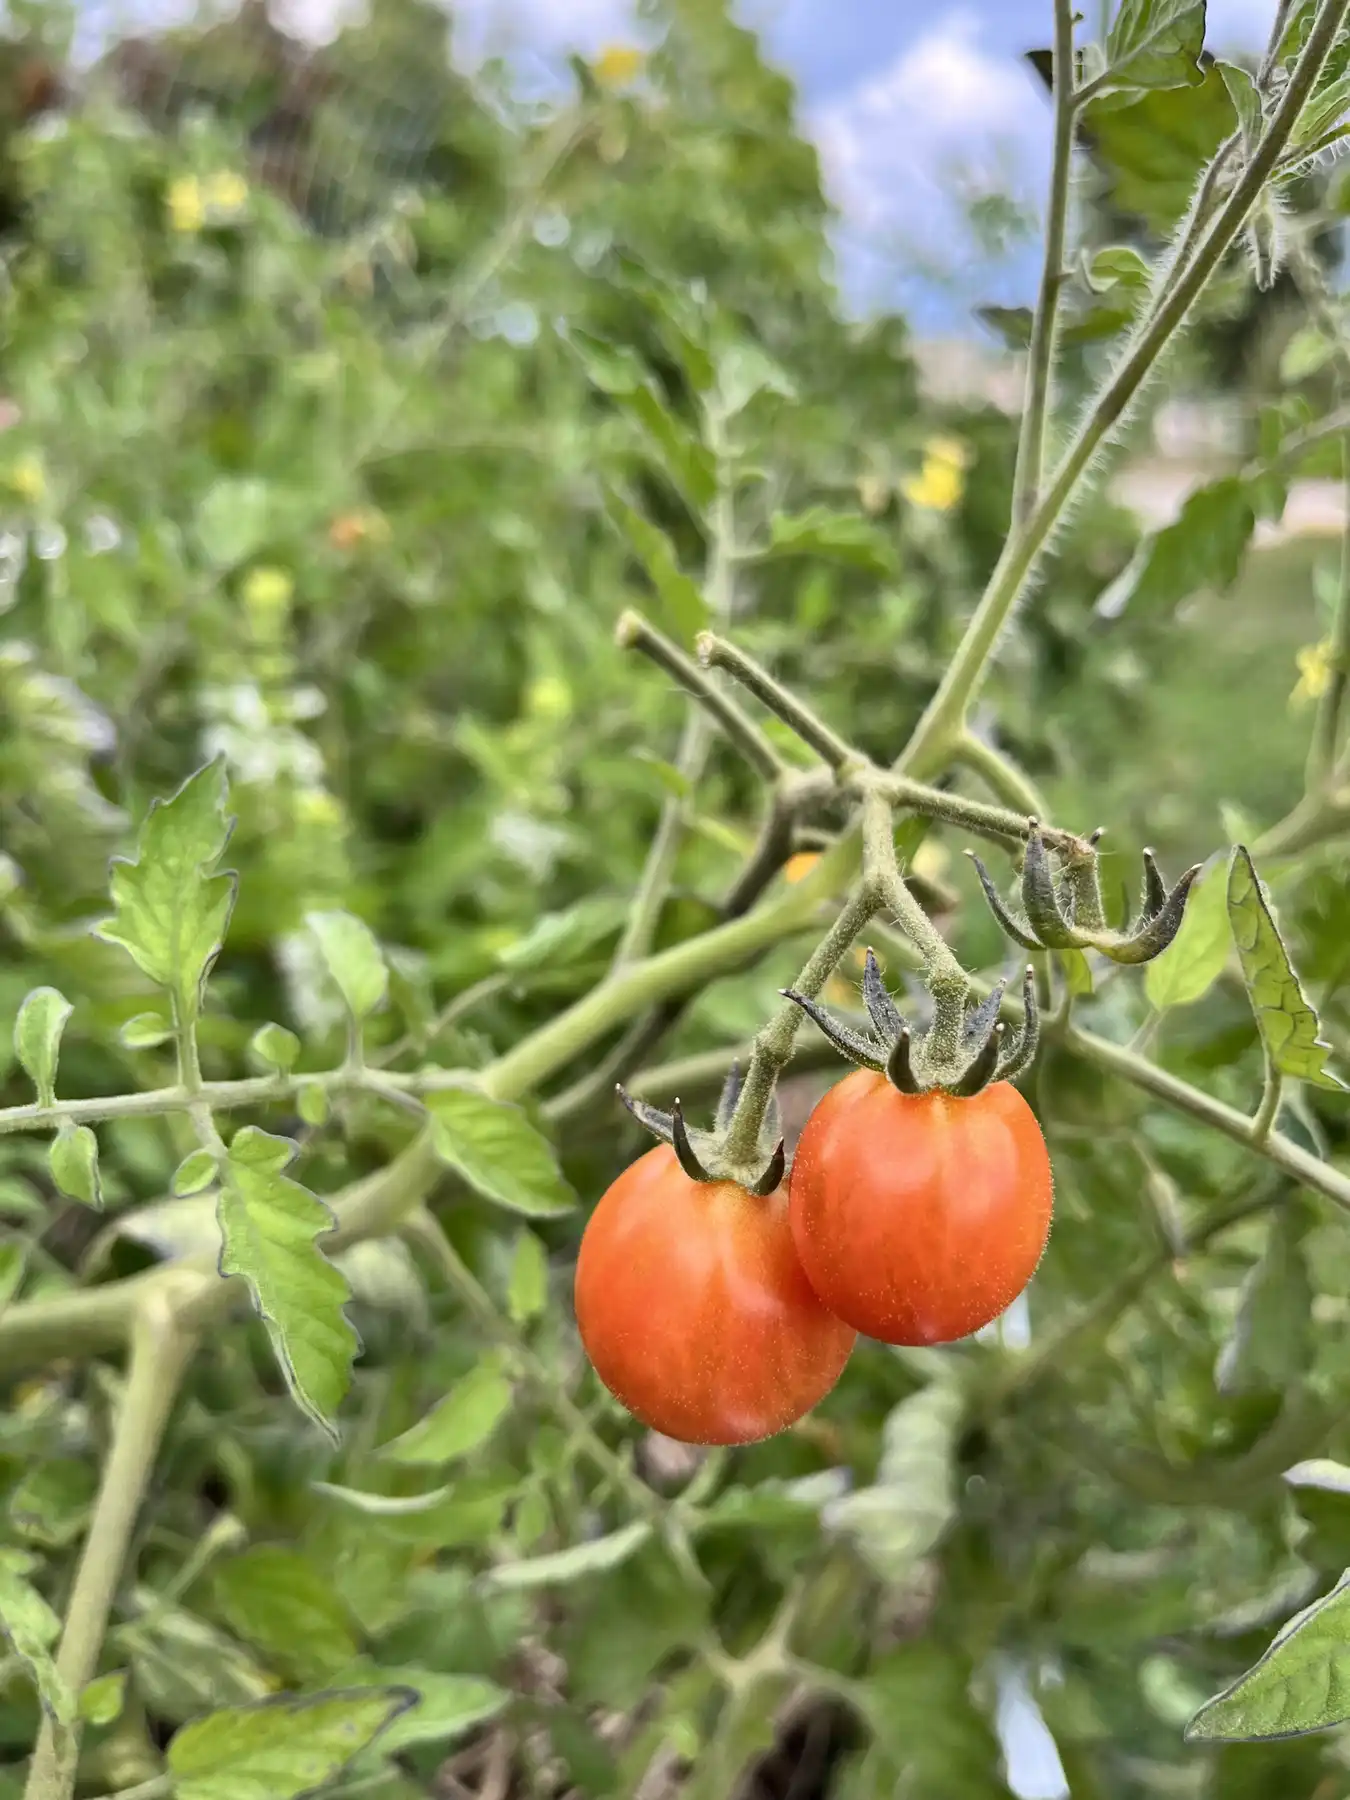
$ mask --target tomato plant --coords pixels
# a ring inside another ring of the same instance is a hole
[[[805,1123],[792,1170],[790,1214],[793,1236],[810,1284],[832,1311],[869,1337],[896,1344],[937,1344],[965,1337],[998,1316],[1027,1286],[1043,1253],[1051,1223],[1052,1179],[1044,1138],[1029,1105],[1012,1085],[998,1081],[971,1098],[956,1098],[941,1091],[905,1096],[880,1073],[860,1068],[830,1090]]]
[[[637,1418],[667,1436],[694,1444],[741,1444],[772,1436],[803,1416],[835,1386],[853,1347],[856,1333],[822,1305],[803,1275],[792,1240],[785,1189],[758,1196],[731,1181],[694,1181],[681,1168],[671,1147],[660,1145],[647,1152],[610,1186],[590,1216],[578,1255],[575,1292],[578,1327],[587,1353],[604,1384]]]
[[[1032,306],[984,310],[1026,357],[1012,393],[947,394],[900,316],[856,320],[838,303],[821,173],[794,93],[725,0],[643,0],[644,39],[517,91],[508,61],[457,72],[442,4],[376,0],[304,46],[253,5],[109,47],[78,8],[24,0],[0,39],[0,1000],[0,1474],[0,1800],[477,1795],[875,1800],[1079,1794],[1099,1800],[1324,1800],[1343,1791],[1350,1496],[1347,1113],[1350,549],[1277,538],[1303,478],[1345,475],[1350,301],[1328,276],[1343,218],[1350,0],[1280,0],[1264,51],[1216,56],[1202,0],[1047,1],[1045,272]],[[1054,1163],[1055,1229],[1025,1295],[1026,1342],[854,1343],[805,1276],[791,1224],[818,1172],[858,1167],[821,1219],[862,1289],[916,1269],[871,1234],[925,1215],[945,1337],[981,1317],[1031,1267],[1049,1198],[1039,1133]],[[1152,460],[1156,407],[1214,375],[1214,333],[1251,318],[1282,377],[1219,396],[1233,438],[1206,456],[1177,515],[1144,532],[1104,472]],[[860,1065],[809,1121],[785,1201],[787,1147],[842,1057]],[[954,32],[918,65],[931,83],[986,47]],[[668,1145],[640,1160],[613,1085]],[[871,75],[858,99],[873,121],[905,83]],[[979,1179],[924,1180],[919,1145]]]

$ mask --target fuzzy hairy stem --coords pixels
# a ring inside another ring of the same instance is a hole
[[[637,650],[674,679],[718,725],[729,742],[762,779],[772,784],[788,773],[788,766],[757,726],[713,678],[644,617],[632,609],[621,614],[614,636],[620,646]]]
[[[838,771],[857,759],[857,752],[797,697],[779,683],[758,663],[733,644],[709,632],[702,632],[696,641],[699,660],[703,667],[723,669],[751,692],[833,770]]]
[[[140,1507],[183,1374],[196,1348],[196,1339],[182,1330],[170,1306],[156,1294],[136,1314],[131,1334],[129,1362],[109,1455],[68,1603],[55,1666],[76,1698],[95,1674],[110,1611]],[[71,1800],[76,1782],[79,1736],[78,1725],[59,1737],[50,1719],[44,1718],[24,1790],[24,1800]]]
[[[741,1094],[726,1136],[727,1160],[749,1162],[756,1153],[763,1120],[779,1074],[791,1058],[802,1013],[791,1001],[785,1003],[756,1036]],[[878,909],[879,902],[872,879],[866,874],[796,979],[795,991],[814,999],[862,929]]]
[[[1017,449],[1012,500],[1012,530],[1022,529],[1035,509],[1041,482],[1052,387],[1060,295],[1064,284],[1064,262],[1075,117],[1074,17],[1071,0],[1054,0],[1053,92],[1054,100],[1053,153],[1042,270],[1029,347],[1025,397]]]
[[[1085,416],[1047,488],[1023,529],[1012,532],[955,654],[896,766],[920,778],[940,765],[964,724],[969,704],[985,680],[994,651],[1012,613],[1030,583],[1041,556],[1101,448],[1117,430],[1159,358],[1185,320],[1198,295],[1236,239],[1290,135],[1350,7],[1350,0],[1322,0],[1302,51],[1266,129],[1231,192],[1200,237],[1193,252],[1175,268],[1155,310],[1144,323]]]
[[[892,814],[886,795],[878,788],[866,793],[863,802],[864,865],[878,904],[893,910],[901,929],[920,953],[929,983],[959,985],[964,993],[970,987],[969,979],[949,946],[902,880],[896,859]]]
[[[1029,776],[991,742],[966,730],[952,748],[954,760],[979,776],[997,797],[1026,817],[1044,818],[1048,810],[1043,797]],[[1056,838],[1060,835],[1043,827],[1042,834],[1048,843],[1057,848]],[[1021,835],[1026,835],[1025,819]]]

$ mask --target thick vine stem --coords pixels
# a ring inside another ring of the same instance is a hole
[[[879,787],[866,791],[863,801],[864,866],[879,904],[893,911],[901,928],[922,955],[925,974],[937,997],[942,988],[959,989],[962,1005],[970,989],[969,979],[950,947],[904,883],[896,859],[892,811],[885,791]]]
[[[1234,243],[1286,144],[1350,8],[1350,0],[1322,0],[1300,55],[1263,134],[1230,192],[1192,251],[1171,272],[1156,309],[1146,319],[1085,416],[1046,489],[1022,528],[1012,530],[981,600],[934,695],[896,765],[905,773],[922,778],[940,766],[963,727],[970,703],[986,679],[992,656],[1014,609],[1025,592],[1049,540],[1103,445],[1120,425],[1158,359],[1184,321],[1204,285]]]
[[[75,1575],[56,1659],[56,1669],[76,1699],[96,1672],[106,1626],[143,1496],[150,1480],[159,1447],[183,1375],[196,1348],[197,1338],[183,1330],[165,1298],[155,1293],[138,1310],[132,1327],[128,1368],[109,1453],[84,1548]],[[76,1784],[79,1738],[78,1723],[59,1734],[49,1717],[44,1719],[29,1770],[23,1800],[71,1800]]]
[[[1065,248],[1076,107],[1075,82],[1074,17],[1071,0],[1054,0],[1053,90],[1054,126],[1051,179],[1044,244],[1044,258],[1028,353],[1026,389],[1016,457],[1012,503],[1012,530],[1021,530],[1035,508],[1039,494],[1050,406],[1059,302],[1064,282]]]

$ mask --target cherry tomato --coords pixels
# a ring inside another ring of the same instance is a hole
[[[1030,1107],[1010,1083],[997,1082],[969,1099],[939,1091],[907,1097],[877,1073],[859,1069],[830,1090],[813,1111],[801,1135],[790,1180],[790,1220],[797,1251],[810,1283],[827,1306],[862,1334],[892,1344],[924,1345],[961,1339],[998,1316],[1026,1287],[1045,1248],[1052,1214],[1052,1174],[1043,1135]]]
[[[833,1388],[847,1361],[857,1334],[824,1307],[810,1288],[794,1251],[784,1189],[760,1198],[729,1182],[699,1182],[684,1174],[671,1148],[660,1144],[628,1168],[603,1195],[585,1229],[576,1269],[575,1304],[582,1341],[599,1377],[624,1406],[648,1426],[677,1440],[706,1445],[748,1443],[771,1436],[803,1416]]]

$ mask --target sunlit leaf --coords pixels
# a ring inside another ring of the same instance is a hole
[[[195,1010],[201,985],[223,941],[234,900],[235,877],[213,872],[228,842],[232,824],[225,811],[228,787],[223,759],[218,759],[195,773],[169,801],[154,801],[139,834],[135,860],[115,859],[110,883],[115,912],[98,926],[100,936],[124,947],[149,979],[172,991],[189,1010]]]
[[[1222,974],[1232,949],[1232,930],[1229,922],[1225,873],[1216,861],[1192,887],[1180,929],[1170,945],[1148,965],[1144,987],[1150,1004],[1159,1011],[1191,1004],[1202,998]]]
[[[326,1787],[352,1759],[380,1736],[392,1722],[416,1704],[416,1693],[392,1686],[381,1689],[355,1689],[301,1697],[287,1696],[209,1714],[186,1725],[171,1739],[166,1757],[177,1800],[293,1800]]]
[[[332,1434],[332,1420],[350,1382],[351,1363],[360,1345],[344,1310],[351,1294],[346,1280],[319,1249],[317,1240],[334,1227],[329,1207],[283,1172],[295,1154],[294,1143],[248,1126],[235,1135],[222,1166],[218,1218],[223,1240],[221,1274],[244,1276],[263,1319],[292,1394],[303,1411]]]
[[[1280,1631],[1263,1657],[1234,1683],[1200,1709],[1185,1731],[1187,1739],[1241,1741],[1282,1737],[1334,1727],[1350,1720],[1350,1571],[1346,1571],[1331,1592],[1294,1616]]]
[[[425,1417],[382,1449],[382,1455],[393,1461],[413,1465],[440,1466],[467,1454],[485,1444],[510,1409],[513,1390],[496,1357],[487,1355],[475,1365]]]
[[[49,1147],[48,1162],[53,1182],[62,1194],[92,1208],[102,1208],[102,1193],[98,1156],[98,1142],[92,1127],[67,1125],[57,1132]]]
[[[1330,1089],[1341,1089],[1345,1085],[1324,1066],[1331,1047],[1321,1039],[1318,1017],[1304,994],[1285,947],[1267,895],[1246,849],[1238,845],[1233,852],[1227,884],[1228,910],[1249,996],[1271,1064],[1282,1074]]]
[[[380,1666],[373,1663],[346,1668],[341,1677],[344,1688],[367,1683],[372,1687],[396,1686],[418,1694],[418,1703],[396,1718],[378,1741],[382,1756],[389,1756],[414,1744],[449,1742],[502,1712],[513,1697],[496,1683],[474,1675],[447,1673],[422,1667]]]
[[[495,1565],[485,1579],[491,1587],[517,1589],[564,1585],[588,1576],[612,1570],[628,1560],[652,1534],[652,1526],[646,1521],[638,1520],[607,1535],[550,1554]]]
[[[365,923],[346,911],[311,911],[306,917],[306,923],[317,941],[324,963],[350,1014],[359,1023],[380,1006],[387,992],[388,972],[377,941]]]
[[[851,1538],[870,1567],[884,1580],[900,1582],[912,1574],[915,1564],[936,1545],[955,1513],[954,1459],[964,1403],[956,1382],[935,1381],[893,1408],[883,1428],[881,1453],[875,1482],[826,1505],[822,1517],[828,1528]]]
[[[1098,600],[1097,611],[1104,616],[1117,617],[1128,607],[1131,613],[1167,611],[1201,590],[1226,591],[1237,577],[1255,526],[1255,511],[1248,485],[1237,477],[1225,477],[1191,493],[1175,521],[1144,541],[1128,567]]]
[[[203,1147],[187,1154],[175,1171],[170,1184],[172,1195],[179,1197],[188,1197],[201,1192],[212,1184],[216,1178],[218,1165],[215,1153]]]
[[[17,1059],[34,1084],[39,1104],[47,1107],[53,1104],[61,1036],[74,1008],[57,989],[42,986],[28,994],[21,1007],[14,1027],[14,1046]]]
[[[251,1037],[249,1047],[255,1057],[270,1067],[283,1071],[289,1071],[298,1059],[301,1047],[300,1040],[289,1030],[277,1024],[270,1022],[260,1027]]]
[[[1084,130],[1094,160],[1105,172],[1109,185],[1109,198],[1121,211],[1139,215],[1157,232],[1168,233],[1189,207],[1201,172],[1237,125],[1237,114],[1219,69],[1211,66],[1197,86],[1146,90],[1124,106],[1119,96],[1108,96],[1089,104],[1083,112]]]
[[[773,514],[769,544],[760,556],[767,559],[806,556],[820,557],[881,575],[893,572],[896,564],[895,553],[886,535],[861,514],[836,511],[824,506],[816,506],[800,514]]]
[[[546,1307],[548,1292],[548,1265],[546,1252],[539,1238],[532,1231],[521,1231],[517,1239],[508,1279],[507,1300],[509,1314],[515,1324],[523,1324],[538,1316]]]
[[[1203,78],[1197,65],[1205,36],[1206,0],[1122,0],[1107,39],[1108,79],[1113,83],[1144,88],[1169,88],[1195,85]]]
[[[553,1149],[520,1108],[492,1100],[470,1088],[444,1090],[429,1097],[427,1103],[436,1153],[484,1197],[525,1216],[549,1217],[571,1210],[575,1201],[561,1174]]]

